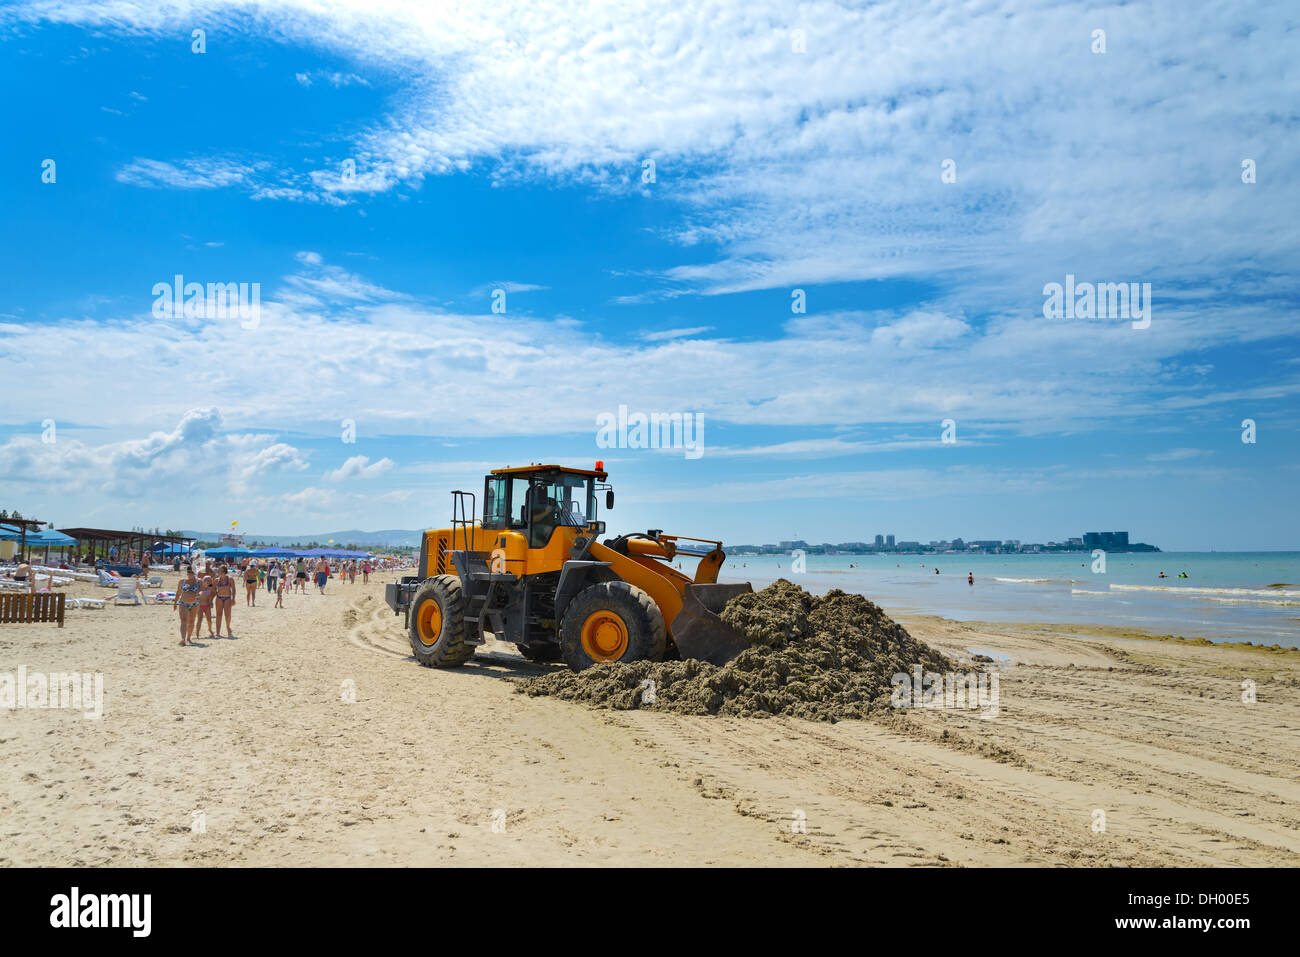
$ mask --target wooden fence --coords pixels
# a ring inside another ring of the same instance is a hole
[[[64,625],[65,602],[66,598],[64,593],[0,593],[0,623],[57,622],[60,628]]]

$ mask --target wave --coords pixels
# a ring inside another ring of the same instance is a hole
[[[1025,578],[1003,577],[995,577],[994,581],[1009,583],[1050,583],[1057,580],[1046,578]]]
[[[1255,589],[1239,588],[1219,588],[1167,585],[1142,585],[1110,584],[1109,588],[1114,591],[1145,591],[1170,594],[1177,594],[1191,597],[1220,596],[1256,596],[1274,599],[1283,598],[1300,599],[1300,590]]]
[[[1208,600],[1224,604],[1237,605],[1241,604],[1290,607],[1300,607],[1300,600],[1270,599],[1261,599],[1228,597],[1208,596]]]

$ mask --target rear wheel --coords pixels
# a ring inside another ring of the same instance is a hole
[[[473,655],[475,646],[465,643],[464,603],[460,581],[456,576],[440,575],[425,581],[415,593],[410,606],[410,640],[414,656],[426,667],[453,667],[461,665]]]
[[[566,609],[560,631],[562,656],[572,669],[581,670],[601,661],[662,660],[667,644],[665,623],[658,607],[648,593],[622,580],[591,585],[576,596]]]

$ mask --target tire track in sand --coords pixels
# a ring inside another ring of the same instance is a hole
[[[400,627],[400,619],[384,604],[370,600],[370,596],[363,596],[360,601],[352,603],[343,613],[344,624],[350,626],[347,635],[349,642],[357,647],[370,652],[407,661],[414,661],[404,632]],[[395,628],[394,617],[398,620]]]

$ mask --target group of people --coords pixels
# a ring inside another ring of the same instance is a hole
[[[221,627],[224,620],[228,637],[233,637],[231,618],[235,597],[235,581],[226,565],[220,565],[214,570],[208,563],[201,578],[195,571],[193,565],[185,565],[186,577],[179,583],[173,602],[173,609],[179,608],[180,633],[182,646],[194,643],[192,639],[197,638],[200,624],[206,620],[210,637],[221,637]],[[216,614],[216,630],[214,635],[212,614],[215,606]]]
[[[185,565],[185,576],[179,585],[172,605],[179,612],[180,646],[191,644],[199,637],[200,626],[206,621],[210,637],[222,637],[221,628],[224,620],[227,637],[234,637],[231,628],[231,615],[235,599],[236,580],[244,583],[246,606],[255,607],[257,594],[262,586],[276,596],[274,607],[283,608],[285,590],[300,591],[306,595],[309,580],[313,581],[322,596],[329,578],[337,577],[343,582],[354,583],[359,571],[365,584],[375,567],[369,559],[344,561],[331,568],[327,558],[296,559],[272,560],[264,564],[253,558],[244,558],[233,572],[226,563],[215,566],[208,559],[201,574],[190,564]],[[216,610],[215,633],[213,625],[213,610]]]

